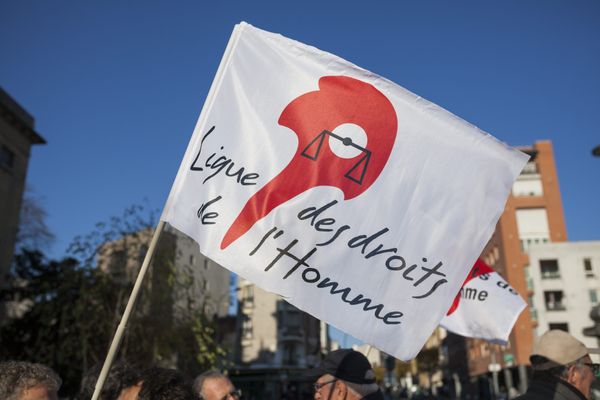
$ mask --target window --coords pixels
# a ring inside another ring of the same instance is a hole
[[[516,210],[516,219],[519,237],[522,251],[526,252],[531,245],[539,244],[548,242],[550,237],[548,221],[546,210],[545,208],[525,208]]]
[[[127,263],[127,255],[125,251],[120,249],[118,250],[114,250],[111,257],[111,272],[116,273],[123,273],[126,271]]]
[[[252,320],[248,318],[243,319],[242,328],[242,337],[247,339],[251,339],[253,334]]]
[[[530,266],[528,265],[527,264],[524,268],[525,275],[527,287],[530,290],[534,290],[534,286],[530,271]]]
[[[533,161],[529,161],[522,170],[521,172],[521,176],[534,175],[538,174],[537,164]]]
[[[189,257],[189,263],[190,265],[194,265],[195,261],[195,258],[193,254],[190,254]]]
[[[289,332],[293,332],[295,333],[301,330],[302,315],[298,312],[292,311],[288,311],[285,315],[285,327]]]
[[[556,279],[560,278],[560,274],[559,270],[558,261],[556,260],[540,260],[540,264],[541,274],[542,279]]]
[[[592,268],[591,259],[589,258],[584,258],[583,261],[586,277],[594,277],[593,266]]]
[[[283,359],[284,357],[283,363],[286,365],[297,365],[298,363],[296,348],[296,346],[292,343],[286,343],[284,346],[284,354]]]
[[[561,330],[567,332],[569,332],[567,323],[550,323],[549,325],[549,329],[552,330]]]
[[[12,169],[14,165],[14,161],[15,155],[9,148],[3,145],[0,149],[0,167],[8,169]]]
[[[527,299],[527,301],[529,308],[530,313],[533,321],[537,321],[537,311],[534,305],[534,299],[533,295],[529,295]]]
[[[543,195],[543,189],[542,182],[539,175],[535,176],[528,175],[530,176],[520,176],[517,180],[513,185],[512,192],[513,196],[518,197],[541,196]]]
[[[544,296],[546,308],[547,311],[556,311],[567,310],[563,302],[563,291],[545,291]]]
[[[253,285],[246,285],[248,286],[243,286],[242,291],[242,297],[244,302],[244,306],[253,306],[254,304],[254,295],[253,291],[254,287]]]
[[[483,358],[489,354],[489,349],[487,344],[485,343],[481,343],[480,346],[480,353]]]
[[[596,305],[598,303],[598,299],[597,290],[593,289],[589,289],[589,296],[590,302],[594,305]]]

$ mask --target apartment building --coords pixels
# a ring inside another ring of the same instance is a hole
[[[289,304],[279,296],[261,289],[249,281],[238,276],[238,337],[235,361],[236,367],[230,371],[232,380],[249,398],[272,399],[280,399],[284,394],[290,399],[302,399],[312,395],[312,380],[305,375],[306,368],[316,365],[321,358],[322,351],[321,322],[317,319]]]
[[[534,289],[530,301],[531,306],[537,317],[536,335],[538,336],[550,329],[560,329],[568,332],[589,347],[598,347],[597,339],[593,337],[587,337],[583,335],[583,329],[594,325],[593,320],[589,317],[589,313],[593,306],[597,306],[600,298],[600,241],[583,241],[579,242],[553,243],[532,246],[529,251],[529,261],[528,276],[530,280],[530,284]]]
[[[279,296],[261,289],[246,279],[239,278],[238,302],[240,325],[240,353],[238,359],[239,365],[246,365],[253,368],[272,367],[299,367],[303,368],[314,365],[319,361],[321,352],[320,341],[320,321],[288,303]]]
[[[176,300],[192,299],[195,307],[200,307],[207,316],[225,317],[228,313],[230,304],[230,272],[206,257],[200,253],[198,245],[190,238],[169,226],[167,226],[161,235],[153,261],[154,265],[168,266],[181,277],[191,278],[185,293],[179,293]],[[104,244],[99,252],[97,262],[99,269],[133,283],[141,266],[153,235],[153,230],[147,229],[128,235],[118,240]]]
[[[6,275],[13,257],[16,236],[19,224],[19,217],[30,155],[32,145],[47,143],[35,130],[34,118],[3,90],[0,87],[0,287],[4,285]]]

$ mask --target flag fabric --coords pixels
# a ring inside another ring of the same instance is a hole
[[[528,157],[441,108],[391,82],[338,57],[290,39],[241,23],[235,27],[180,167],[161,218],[197,241],[203,254],[264,289],[281,295],[290,303],[324,321],[400,359],[409,360],[416,355],[444,315],[474,261],[490,237],[512,185]]]
[[[496,272],[481,260],[477,260],[469,273],[446,315],[439,324],[449,331],[463,336],[482,339],[501,344],[507,344],[510,333],[518,317],[527,304],[520,295]]]

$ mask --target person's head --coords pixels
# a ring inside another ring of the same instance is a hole
[[[315,385],[314,400],[359,399],[380,390],[376,382],[375,375],[370,363],[364,355],[356,351],[349,349],[341,349],[329,353],[315,369],[312,374],[318,376]]]
[[[156,367],[153,367],[142,372],[137,382],[130,386],[123,389],[119,395],[118,400],[196,400],[196,396],[193,393],[190,383],[184,378],[182,374],[175,370]]]
[[[107,376],[99,398],[101,400],[117,400],[122,390],[135,385],[139,380],[139,374],[125,362],[119,361],[112,365]],[[82,380],[80,392],[78,396],[78,400],[89,400],[92,396],[94,392],[95,386],[101,371],[101,364],[89,370],[84,376]]]
[[[239,400],[241,397],[241,391],[237,390],[229,379],[221,373],[216,371],[208,371],[198,376],[195,380],[193,386],[194,393],[202,400]]]
[[[0,398],[4,400],[58,400],[57,393],[62,383],[60,377],[50,368],[44,365],[35,363],[12,361],[0,362]]]
[[[598,364],[593,364],[590,355],[600,353],[600,349],[590,349],[585,347],[585,345],[566,332],[558,330],[550,330],[542,335],[537,342],[530,358],[534,373],[543,373],[550,374],[563,380],[569,383],[579,390],[586,398],[590,398],[590,388],[598,371]]]

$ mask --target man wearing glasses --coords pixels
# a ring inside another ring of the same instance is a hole
[[[314,386],[315,391],[314,400],[358,400],[362,399],[367,400],[384,400],[383,395],[376,382],[375,375],[370,363],[364,355],[356,351],[349,349],[342,349],[330,352],[321,363],[311,372],[311,376],[318,377]]]
[[[198,395],[201,400],[241,400],[241,390],[235,388],[231,381],[224,375],[216,371],[208,371],[198,376],[195,380],[193,386],[194,392]]]
[[[530,358],[534,374],[531,385],[525,394],[514,400],[558,399],[571,400],[579,400],[590,399],[591,386],[599,371],[600,364],[593,364],[589,354],[600,354],[600,349],[588,349],[582,343],[566,332],[558,330],[550,330],[541,336],[534,347],[534,351]]]

